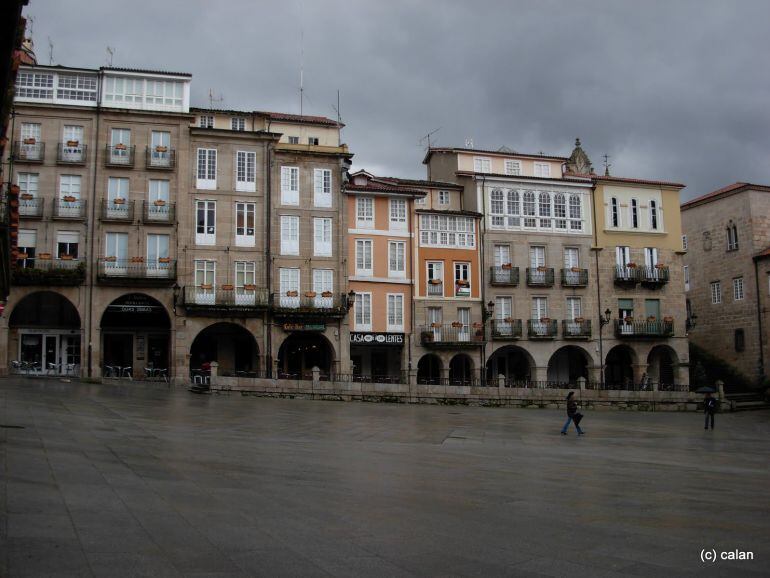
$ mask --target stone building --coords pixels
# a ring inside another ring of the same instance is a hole
[[[687,252],[684,259],[686,270],[685,286],[690,322],[689,336],[692,342],[724,361],[746,377],[749,382],[760,383],[767,375],[767,361],[770,354],[768,327],[768,306],[770,298],[770,186],[738,182],[681,204],[684,241]]]

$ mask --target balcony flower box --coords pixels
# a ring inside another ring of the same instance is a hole
[[[430,281],[429,279],[429,284],[433,285],[437,285],[441,284],[442,281],[439,279],[431,279]]]
[[[61,260],[73,260],[73,255],[67,254],[62,254],[60,257]]]
[[[17,259],[26,259],[28,258],[28,254],[26,253],[18,253],[17,255]]]
[[[633,269],[637,267],[637,264],[633,262],[630,262],[625,265],[627,269],[628,268]]]
[[[469,281],[465,280],[460,279],[462,280],[457,280],[456,283],[458,286],[465,287],[469,285]]]
[[[24,193],[20,195],[20,198],[23,200],[30,200],[34,199],[34,195],[33,195],[29,193]]]
[[[431,327],[435,329],[440,328],[441,328],[441,324],[439,323],[433,322],[435,323],[431,323]]]
[[[62,199],[63,202],[69,202],[67,203],[75,202],[77,201],[77,197],[69,195],[65,196],[63,196]]]
[[[635,319],[631,316],[628,316],[623,319],[626,323],[632,323],[634,320]]]
[[[115,256],[109,256],[104,259],[106,263],[107,262],[115,262],[117,261],[117,257]]]
[[[506,323],[511,323],[513,322],[513,318],[509,317],[507,317],[502,320]]]
[[[221,286],[221,289],[227,291],[232,291],[234,288],[235,287],[231,284],[225,284]]]
[[[168,150],[166,146],[160,146],[160,145],[155,147],[155,151],[160,153],[164,153]]]
[[[663,318],[663,321],[667,323],[672,323],[673,321],[673,317],[669,316],[667,316]]]
[[[243,289],[245,291],[252,292],[256,290],[256,285],[252,284],[244,284]]]
[[[118,150],[122,151],[127,149],[126,145],[125,145],[121,143],[114,145],[113,149]]]
[[[36,144],[36,139],[31,137],[23,140],[23,144],[28,145],[32,145]]]
[[[116,205],[121,205],[125,204],[125,199],[123,198],[114,198],[112,202]]]
[[[201,284],[199,287],[199,289],[204,290],[210,290],[213,288],[212,284]]]
[[[298,291],[287,291],[286,294],[287,297],[298,297],[299,294]]]
[[[574,322],[579,323],[581,323],[585,321],[586,320],[582,317],[575,317],[574,320]]]
[[[572,267],[571,266],[570,271],[574,273],[579,273],[581,272],[581,268],[577,267]]]
[[[159,263],[170,263],[171,261],[172,260],[168,257],[162,257],[158,258],[158,260]]]
[[[333,296],[333,293],[330,291],[325,291],[321,293],[322,297],[329,298]]]
[[[79,145],[79,141],[77,140],[69,140],[66,142],[66,146],[69,147],[78,147]]]
[[[654,316],[648,316],[647,319],[648,322],[652,322],[656,321],[656,317]]]
[[[483,324],[479,322],[475,322],[471,325],[476,329],[481,329],[483,328]]]
[[[304,296],[308,298],[312,298],[316,297],[317,293],[314,291],[306,291],[304,294]]]
[[[161,199],[159,199],[153,202],[154,206],[161,207],[165,206],[166,205],[166,201]]]
[[[131,263],[142,263],[144,262],[144,258],[142,257],[132,257],[130,260]]]
[[[422,332],[421,333],[421,341],[424,342],[433,342],[434,340],[434,336],[432,332],[428,331],[424,331]]]
[[[512,264],[510,263],[506,263],[502,264],[502,269],[506,269],[508,270],[512,269]]]
[[[546,272],[547,270],[548,269],[544,266],[538,266],[536,270],[538,271],[536,272]]]
[[[657,263],[654,267],[657,269],[664,269],[665,267],[666,266],[662,263]]]
[[[547,317],[542,317],[544,318],[540,318],[540,322],[543,323],[548,323],[552,320],[551,319]]]
[[[464,325],[463,324],[457,321],[453,322],[452,322],[451,326],[454,328],[460,328]]]
[[[51,260],[52,258],[52,254],[50,253],[40,253],[37,257],[38,259],[43,260]]]

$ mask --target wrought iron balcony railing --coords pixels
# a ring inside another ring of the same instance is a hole
[[[554,284],[554,269],[546,267],[539,267],[535,268],[526,268],[527,285],[533,287],[552,287]]]
[[[57,149],[57,163],[67,165],[82,165],[86,163],[87,155],[87,145],[76,143],[76,141],[70,141],[72,142],[59,143]]]
[[[669,267],[665,266],[657,265],[656,266],[639,268],[639,280],[642,284],[656,286],[663,285],[668,283],[670,274]]]
[[[22,141],[16,141],[14,144],[13,159],[15,162],[26,163],[43,163],[45,156],[45,143],[36,141],[35,139],[26,139]]]
[[[517,286],[519,283],[519,267],[505,266],[500,267],[494,266],[490,268],[490,284],[494,286]]]
[[[616,284],[622,285],[626,284],[633,285],[637,283],[639,279],[639,272],[638,267],[625,265],[626,266],[616,265],[615,270],[614,280]]]
[[[347,312],[350,303],[348,295],[327,291],[319,292],[312,289],[304,291],[289,291],[273,293],[271,297],[271,307],[277,314],[287,316],[342,316]]]
[[[588,284],[588,269],[573,267],[571,268],[565,268],[561,269],[561,283],[563,287],[586,287]]]
[[[591,320],[580,320],[576,319],[571,321],[567,320],[562,320],[562,337],[565,339],[586,339],[590,338],[592,333]]]
[[[491,322],[491,338],[494,340],[516,340],[522,338],[522,323],[521,319],[493,319]]]
[[[176,260],[168,258],[160,258],[156,260],[145,260],[140,257],[128,259],[117,259],[113,257],[98,258],[97,280],[103,284],[122,285],[126,283],[133,285],[138,284],[146,286],[161,286],[173,284],[177,276]]]
[[[86,214],[87,201],[79,199],[71,200],[65,200],[70,198],[68,197],[56,199],[54,201],[53,218],[64,220],[66,219],[79,220],[86,218]]]
[[[81,285],[85,280],[85,262],[72,258],[62,258],[52,259],[50,255],[43,253],[34,258],[27,258],[17,262],[25,265],[12,268],[12,284],[17,285],[75,286]]]
[[[647,320],[637,321],[615,320],[615,335],[619,338],[633,338],[670,337],[674,335],[674,321],[670,318],[665,318],[662,320]]]
[[[19,215],[21,218],[32,219],[38,219],[43,217],[45,199],[22,194],[19,200]],[[30,198],[23,198],[27,196]]]
[[[189,286],[184,287],[183,302],[189,312],[247,312],[253,310],[264,310],[269,305],[268,293],[266,289],[252,285],[247,285],[239,287],[230,286],[216,287],[205,285]]]
[[[154,202],[142,201],[142,219],[145,224],[174,224],[175,220],[175,204],[171,203],[156,201]]]
[[[135,146],[131,145],[106,145],[105,166],[114,167],[128,167],[130,168],[134,166]]]
[[[527,334],[530,339],[552,339],[556,337],[557,333],[557,320],[545,319],[537,320],[529,319],[527,322]]]
[[[423,346],[428,347],[472,347],[477,346],[485,341],[483,325],[480,323],[466,325],[457,322],[449,324],[432,324],[419,327],[420,336],[420,340]]]
[[[146,147],[146,167],[149,169],[153,169],[170,170],[175,168],[176,158],[175,153],[175,149],[164,147]]]
[[[108,200],[102,199],[101,206],[100,217],[102,221],[133,222],[134,218],[134,208],[135,202],[129,200],[117,198],[117,199]]]
[[[427,287],[427,296],[433,296],[444,297],[444,291],[443,282],[439,281],[438,283],[433,283],[434,280],[429,280]]]

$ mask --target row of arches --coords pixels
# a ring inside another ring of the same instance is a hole
[[[506,383],[529,382],[533,380],[535,363],[530,353],[522,347],[511,345],[496,350],[486,363],[485,372],[487,382],[493,383],[502,375]],[[417,383],[442,383],[457,384],[470,383],[476,375],[473,359],[461,352],[450,359],[446,372],[441,358],[435,354],[426,354],[418,361]],[[581,377],[590,382],[591,357],[585,349],[574,345],[568,345],[557,350],[549,360],[547,370],[547,381],[575,385]],[[605,382],[609,385],[625,385],[634,381],[634,366],[638,364],[636,351],[626,345],[617,345],[608,351],[605,361]],[[647,357],[648,379],[664,385],[675,383],[675,366],[678,361],[675,351],[668,346],[659,345],[652,348]]]

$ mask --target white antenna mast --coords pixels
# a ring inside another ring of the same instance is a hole
[[[49,35],[48,39],[49,49],[49,66],[53,65],[53,64],[54,45]]]
[[[209,100],[210,108],[213,109],[214,107],[214,103],[220,103],[224,101],[224,98],[222,94],[218,95],[220,96],[215,96],[213,89],[209,88]]]
[[[338,128],[338,133],[341,142],[342,119],[340,109],[340,92],[338,88],[337,93],[337,103],[336,107],[332,104],[332,108],[335,112],[337,116]]]
[[[428,133],[419,140],[418,144],[422,145],[423,143],[427,142],[427,146],[425,150],[430,150],[431,146],[431,136],[441,130],[442,126],[438,128],[433,130]]]
[[[303,108],[304,86],[304,30],[305,29],[301,28],[301,44],[300,67],[300,116],[304,115],[303,114]]]
[[[28,27],[29,31],[28,37],[31,39],[33,35],[33,29],[35,18],[32,16],[27,16],[26,19],[29,25]]]
[[[107,45],[106,49],[107,55],[108,53],[107,59],[107,63],[108,67],[112,67],[113,65],[113,58],[115,50],[115,49]]]

